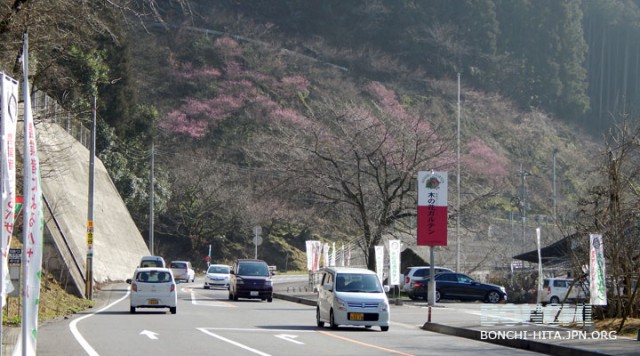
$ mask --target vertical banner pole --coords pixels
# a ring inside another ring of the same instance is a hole
[[[448,176],[447,172],[436,172],[432,170],[431,172],[424,171],[418,172],[418,185],[417,194],[418,198],[417,215],[417,245],[424,245],[430,247],[430,277],[428,285],[428,305],[435,305],[435,293],[436,289],[435,272],[435,246],[447,246],[448,220]]]

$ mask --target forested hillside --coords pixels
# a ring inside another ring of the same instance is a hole
[[[156,250],[170,257],[201,259],[211,244],[216,261],[253,255],[252,227],[262,225],[266,240],[260,252],[275,265],[303,268],[304,240],[313,239],[350,243],[368,254],[368,247],[379,244],[384,235],[406,233],[405,244],[415,244],[410,235],[415,224],[415,177],[418,170],[441,170],[450,172],[451,225],[459,218],[467,239],[483,239],[495,219],[520,221],[525,213],[532,225],[541,221],[559,222],[558,234],[545,237],[551,241],[574,231],[578,203],[597,178],[590,175],[598,166],[604,129],[636,112],[637,40],[638,7],[636,1],[584,0],[345,1],[186,1],[93,2],[79,6],[75,1],[9,0],[0,12],[1,62],[6,73],[20,79],[19,64],[24,30],[29,32],[33,85],[53,97],[80,119],[87,121],[93,95],[98,99],[98,151],[144,235],[149,227],[150,162],[153,143]],[[458,111],[457,74],[461,74],[461,105]],[[458,151],[460,155],[460,194],[457,190]],[[460,214],[454,198],[460,195]]]

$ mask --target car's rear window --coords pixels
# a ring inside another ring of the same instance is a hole
[[[160,261],[152,260],[145,260],[144,262],[143,260],[140,266],[141,267],[165,267],[163,266],[162,266]]]
[[[172,282],[172,277],[170,273],[163,271],[157,271],[154,270],[150,271],[142,271],[137,273],[136,278],[136,282],[153,283],[161,283]]]
[[[172,262],[170,265],[171,268],[187,268],[186,263],[180,262]]]

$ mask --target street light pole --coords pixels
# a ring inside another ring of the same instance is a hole
[[[526,242],[526,214],[527,204],[526,197],[527,199],[526,184],[526,177],[530,175],[530,173],[524,170],[521,163],[520,169],[518,173],[520,175],[521,183],[521,190],[522,222],[522,233],[523,243]]]
[[[461,111],[460,100],[460,73],[458,73],[458,82],[457,121],[457,172],[456,176],[457,182],[457,189],[456,212],[457,216],[456,221],[456,239],[457,237],[456,246],[456,272],[460,272],[460,259],[461,251],[460,234],[459,230],[460,226],[460,191],[461,187],[460,168],[460,115]]]

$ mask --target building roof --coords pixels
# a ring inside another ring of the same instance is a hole
[[[569,262],[571,259],[572,254],[575,254],[577,249],[584,245],[580,239],[586,236],[583,234],[572,234],[550,245],[541,248],[541,259],[543,265],[561,264]],[[514,256],[513,259],[515,259],[535,263],[539,263],[537,249]]]

